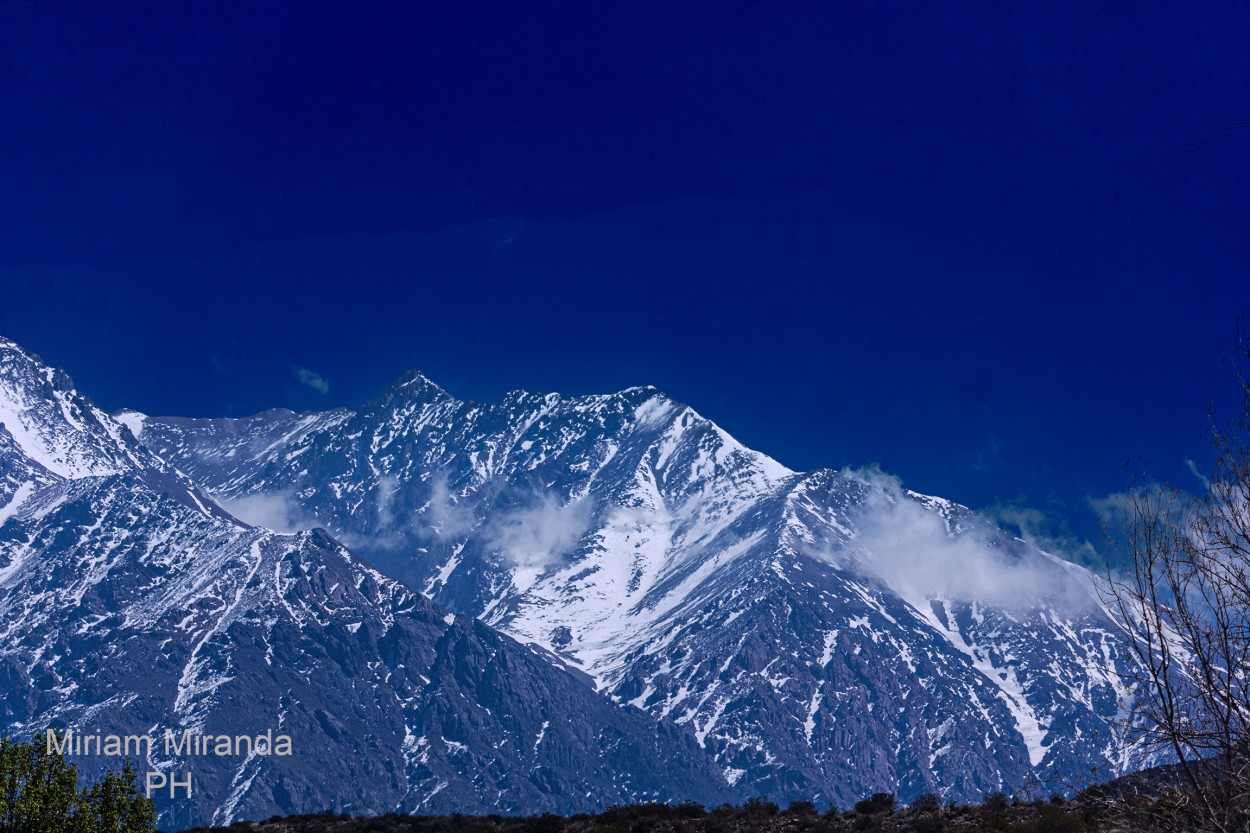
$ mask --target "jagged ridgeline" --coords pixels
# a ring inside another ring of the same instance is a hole
[[[160,735],[168,726],[217,734],[289,733],[292,756],[206,756],[195,764],[196,799],[162,804],[167,819],[206,821],[303,811],[572,812],[652,798],[713,803],[759,796],[845,805],[877,792],[969,799],[1022,785],[1040,771],[1121,773],[1145,764],[1124,740],[1121,640],[1084,571],[1011,538],[954,503],[909,492],[881,474],[791,470],[737,443],[717,426],[650,387],[590,398],[513,392],[494,404],[462,402],[414,372],[359,409],[300,414],[275,410],[240,420],[159,418],[127,411],[110,418],[16,344],[3,343],[0,392],[0,671],[6,723],[19,733],[56,724]],[[181,762],[154,752],[149,766],[174,773]]]
[[[50,725],[95,736],[150,736],[152,741],[135,762],[142,781],[150,772],[192,782],[190,798],[165,788],[154,793],[165,828],[324,809],[355,812],[560,811],[650,798],[725,801],[731,792],[686,731],[606,700],[551,655],[503,636],[469,616],[457,616],[362,564],[325,532],[278,533],[246,525],[218,509],[212,499],[74,389],[68,378],[10,342],[0,342],[0,629],[0,716],[9,735],[30,737]],[[167,748],[165,731],[176,736],[275,737],[274,755],[217,743]],[[120,765],[120,758],[89,751],[71,758],[85,775]],[[291,755],[278,755],[278,736],[290,737]]]

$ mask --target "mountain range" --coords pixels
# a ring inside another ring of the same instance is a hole
[[[914,492],[879,471],[791,471],[652,387],[583,398],[513,391],[494,403],[461,402],[415,371],[360,408],[307,413],[274,410],[238,420],[103,414],[59,372],[11,342],[0,341],[0,700],[9,733],[26,735],[49,724],[291,731],[297,750],[291,758],[196,763],[197,797],[162,805],[164,823],[215,822],[292,811],[569,812],[640,800],[807,800],[844,806],[876,791],[970,799],[1055,775],[1122,774],[1156,762],[1131,744],[1125,722],[1132,693],[1121,679],[1130,662],[1092,574],[1003,532],[964,506]]]
[[[284,534],[246,524],[222,511],[183,475],[139,444],[129,430],[75,391],[68,378],[10,342],[0,342],[0,723],[9,735],[28,736],[52,725],[86,734],[151,735],[157,742],[136,768],[193,777],[192,796],[159,801],[163,826],[172,827],[319,809],[352,812],[542,812],[649,799],[720,801],[733,795],[685,730],[604,700],[558,658],[449,611],[362,563],[321,530]],[[166,728],[230,736],[281,733],[292,738],[292,755],[167,756],[160,741]],[[120,760],[87,757],[75,759],[86,776]]]

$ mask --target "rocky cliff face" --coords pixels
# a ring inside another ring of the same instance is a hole
[[[217,506],[186,475],[136,442],[131,431],[76,391],[68,378],[10,342],[0,340],[0,724],[9,735],[28,736],[51,726],[104,735],[151,734],[155,741],[137,769],[193,777],[192,798],[160,801],[161,823],[171,827],[325,809],[353,812],[568,812],[643,799],[725,801],[732,793],[687,730],[595,694],[585,677],[540,647],[522,645],[469,616],[458,616],[365,565],[322,529],[286,534],[245,524]],[[288,734],[292,754],[168,755],[161,740],[166,729],[221,735]],[[75,760],[88,775],[121,759],[87,755]]]
[[[358,410],[303,414],[275,411],[240,420],[161,419],[122,414],[146,447],[185,472],[230,510],[275,529],[326,527],[372,564],[452,609],[559,656],[589,676],[604,695],[688,728],[738,794],[847,803],[876,791],[898,791],[904,799],[929,790],[964,799],[1021,784],[1037,772],[1121,772],[1140,765],[1122,736],[1125,692],[1117,672],[1125,666],[1117,629],[1099,604],[1092,575],[1006,536],[962,506],[907,491],[883,475],[828,471],[796,473],[745,447],[696,412],[649,388],[578,398],[515,392],[492,404],[459,401],[416,372]]]

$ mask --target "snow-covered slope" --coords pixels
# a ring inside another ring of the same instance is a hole
[[[248,525],[220,510],[179,472],[135,442],[132,419],[113,420],[75,391],[68,378],[10,342],[0,344],[0,729],[24,737],[50,726],[117,735],[151,733],[159,742],[137,768],[194,776],[193,798],[161,802],[163,825],[173,827],[326,809],[376,813],[399,809],[439,812],[564,812],[652,798],[721,801],[731,796],[721,776],[712,769],[688,731],[609,702],[553,655],[502,636],[471,617],[455,615],[357,561],[343,546],[321,530],[284,534]],[[160,740],[165,728],[219,735],[287,734],[294,742],[291,756],[165,756]],[[120,761],[96,756],[76,759],[87,773]]]
[[[48,366],[10,340],[0,337],[0,425],[4,425],[4,445],[15,470],[33,472],[24,480],[32,486],[52,479],[66,481],[125,473],[136,477],[147,487],[201,511],[225,517],[212,501],[204,499],[202,494],[186,476],[139,445],[132,433],[76,391],[66,372]],[[20,503],[14,500],[8,511],[14,511]]]
[[[460,401],[413,372],[359,410],[308,414],[273,411],[240,420],[155,419],[131,414],[143,444],[189,473],[226,508],[279,530],[325,526],[372,563],[445,605],[560,655],[588,674],[605,694],[690,728],[740,794],[846,803],[877,790],[897,790],[904,799],[932,789],[963,799],[1022,784],[1036,771],[1120,772],[1140,764],[1123,740],[1119,634],[1091,591],[1092,577],[1003,534],[960,506],[904,490],[884,476],[825,470],[798,474],[741,445],[713,423],[650,387],[578,399],[514,391],[494,405]]]

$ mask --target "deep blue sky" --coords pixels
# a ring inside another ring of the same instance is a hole
[[[161,414],[238,415],[277,405],[300,409],[359,404],[414,365],[462,398],[494,399],[512,387],[585,394],[653,383],[792,468],[878,463],[914,488],[980,506],[1012,501],[1050,510],[1085,534],[1093,524],[1084,500],[1124,487],[1123,462],[1141,455],[1161,473],[1184,479],[1186,458],[1203,459],[1204,403],[1232,390],[1220,366],[1240,312],[1250,312],[1250,139],[1250,85],[1250,5],[1243,3],[732,3],[213,3],[2,3],[0,11],[0,331],[66,368],[100,404]],[[324,395],[295,379],[301,366],[328,380]]]

